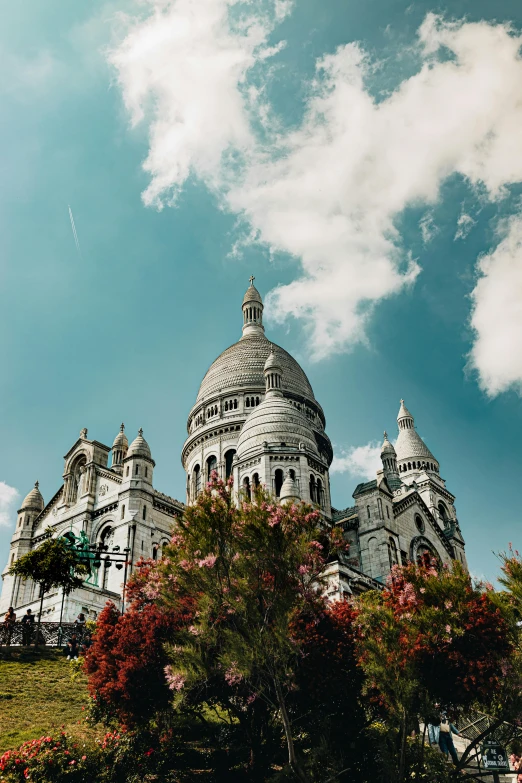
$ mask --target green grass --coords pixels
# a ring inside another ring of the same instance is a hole
[[[84,712],[82,708],[87,702],[86,678],[81,674],[73,682],[71,678],[72,668],[60,650],[10,649],[3,648],[0,652],[0,752],[17,747],[24,741],[49,734],[54,735],[64,724],[68,732],[84,736],[93,732],[84,725]]]

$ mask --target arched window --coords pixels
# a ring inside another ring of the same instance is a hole
[[[250,481],[248,476],[245,476],[243,480],[243,490],[246,498],[249,502],[251,499],[251,492]]]
[[[382,499],[379,497],[377,500],[378,510],[379,518],[382,519],[384,518],[383,512],[383,508]]]
[[[296,476],[295,471],[294,469],[290,469],[289,471],[291,479],[295,481]]]
[[[390,536],[388,546],[389,558],[390,564],[390,568],[399,563],[398,562],[398,556],[396,543],[394,538]]]
[[[153,560],[157,560],[158,552],[158,548],[155,544],[155,546],[153,546],[152,554],[152,558]]]
[[[201,491],[201,483],[202,479],[201,474],[201,469],[199,463],[194,467],[193,474],[194,484],[194,488],[195,496],[197,497]]]
[[[322,484],[321,480],[318,477],[316,485],[317,500],[317,502],[322,508],[324,501],[324,496]]]
[[[258,397],[256,397],[256,400],[255,403],[257,407],[260,403],[260,398]]]
[[[443,523],[444,527],[448,527],[450,521],[448,511],[445,505],[441,500],[438,504],[438,509],[441,519]]]
[[[408,470],[411,470],[411,464],[412,463],[408,462]]]
[[[225,456],[225,472],[227,480],[231,475],[232,469],[233,459],[236,453],[235,449],[231,449],[226,452],[224,456]]]
[[[238,402],[236,398],[234,401],[234,409],[237,409],[238,405]]]
[[[254,488],[258,488],[260,486],[259,475],[258,473],[254,473],[252,477],[252,484]]]
[[[83,474],[86,463],[86,457],[82,454],[74,464],[71,471],[72,472],[70,490],[70,502],[75,503],[80,499],[84,491],[83,482]]]
[[[276,497],[280,497],[281,488],[284,480],[283,470],[278,468],[275,472],[274,477],[274,483],[275,493]]]
[[[228,401],[225,401],[225,412],[228,411],[229,404]]]
[[[415,514],[415,523],[418,530],[421,534],[424,533],[425,528],[425,524],[423,519],[422,518],[419,514]]]
[[[250,407],[250,399],[248,396],[246,399],[246,407]]]
[[[310,498],[312,503],[316,503],[317,501],[315,476],[312,473],[310,476],[309,486]]]
[[[251,397],[250,400],[251,403],[251,407],[254,407],[255,405],[255,401],[254,397]]]
[[[206,462],[207,466],[207,481],[210,481],[212,471],[217,471],[217,458],[214,454],[208,458]]]

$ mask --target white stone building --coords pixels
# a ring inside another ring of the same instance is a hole
[[[241,339],[222,353],[206,372],[187,422],[187,436],[181,456],[187,479],[186,502],[192,504],[214,469],[225,479],[233,475],[235,496],[250,495],[257,483],[265,486],[282,502],[299,499],[319,507],[326,524],[340,525],[351,545],[349,554],[328,566],[332,595],[357,592],[384,581],[393,564],[416,560],[426,551],[448,565],[454,558],[467,565],[454,500],[439,472],[439,463],[414,429],[414,420],[402,401],[398,416],[399,433],[395,449],[385,434],[381,455],[382,465],[375,480],[358,485],[353,493],[354,505],[339,511],[331,505],[329,471],[334,452],[325,430],[325,416],[301,367],[290,354],[266,339],[263,323],[263,301],[252,280],[243,300],[243,333]],[[84,532],[92,544],[105,544],[108,552],[128,550],[131,569],[140,557],[156,557],[167,540],[173,523],[183,512],[182,503],[153,489],[154,462],[141,430],[129,448],[123,425],[111,448],[88,438],[86,429],[65,456],[64,483],[46,505],[37,484],[21,505],[7,565],[4,571],[0,613],[13,604],[18,613],[38,605],[35,585],[20,582],[7,574],[11,562],[40,543],[50,526],[53,535]],[[83,587],[65,599],[64,619],[72,620],[82,610],[95,617],[107,600],[121,600],[122,570],[107,566],[103,563]],[[44,619],[58,620],[62,596],[58,591],[45,597]],[[111,467],[107,462],[112,450]]]

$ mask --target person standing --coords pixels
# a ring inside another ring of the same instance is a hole
[[[13,607],[9,607],[8,611],[4,617],[4,621],[5,637],[6,645],[9,646],[11,642],[12,636],[13,631],[16,620],[16,614]]]
[[[454,765],[458,765],[459,761],[457,753],[453,741],[452,734],[458,735],[460,734],[458,730],[450,721],[446,713],[442,712],[440,717],[439,736],[439,746],[443,754],[447,757],[448,753],[450,754]]]
[[[30,607],[22,618],[21,622],[22,626],[22,644],[28,646],[31,642],[32,632],[34,625],[34,616]]]

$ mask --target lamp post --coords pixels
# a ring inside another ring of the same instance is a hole
[[[121,550],[119,545],[115,546],[109,551],[109,546],[101,542],[99,543],[90,545],[92,564],[94,568],[100,568],[103,562],[104,569],[110,568],[114,564],[117,570],[124,570],[121,614],[124,615],[125,605],[125,591],[128,572],[128,566],[131,564],[128,556],[131,550],[128,546]]]

